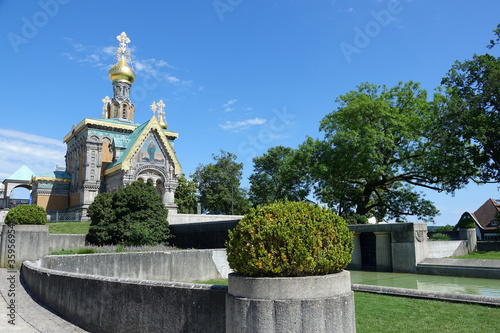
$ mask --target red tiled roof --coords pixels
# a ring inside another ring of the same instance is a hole
[[[490,198],[479,208],[472,214],[471,214],[481,226],[484,230],[494,230],[498,229],[498,226],[489,226],[490,222],[496,219],[496,215],[500,210],[500,204]]]

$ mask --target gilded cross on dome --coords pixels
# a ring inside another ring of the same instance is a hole
[[[111,102],[111,100],[109,98],[109,96],[106,96],[102,101],[104,104],[102,108],[102,117],[105,118],[107,110],[107,106],[109,102]]]
[[[165,118],[165,114],[164,109],[165,105],[163,101],[161,100],[157,103],[158,111],[158,120],[162,128],[167,129],[167,124]]]
[[[116,49],[115,61],[119,60],[122,55],[126,55],[125,56],[130,63],[131,61],[130,52],[128,49],[128,43],[130,43],[130,39],[127,36],[125,32],[122,32],[121,34],[116,37],[119,42],[119,46],[117,50]]]
[[[150,107],[150,108],[153,112],[153,115],[156,116],[157,105],[156,104],[154,100]]]
[[[159,107],[158,113],[163,115],[163,110],[165,106],[164,102],[161,99],[157,104],[158,109]]]

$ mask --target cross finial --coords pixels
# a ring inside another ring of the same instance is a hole
[[[125,32],[122,32],[121,34],[116,37],[119,42],[119,46],[117,50],[116,49],[115,61],[119,60],[122,55],[126,55],[125,56],[130,63],[131,61],[130,52],[128,49],[128,43],[130,43],[130,39],[127,36]]]
[[[154,100],[153,102],[150,107],[150,108],[153,112],[153,115],[156,116],[157,105]]]
[[[110,101],[109,96],[105,96],[105,98],[101,100],[104,104],[102,108],[102,117],[105,118],[107,110],[107,106]]]
[[[165,106],[164,102],[161,100],[157,103],[157,107],[159,108],[158,112],[159,114],[163,114],[163,110]]]

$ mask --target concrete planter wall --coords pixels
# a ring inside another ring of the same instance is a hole
[[[5,268],[11,268],[12,260],[15,261],[14,267],[19,268],[24,260],[34,260],[42,257],[48,254],[48,240],[49,234],[47,225],[14,225],[10,226],[6,224],[2,224],[0,240],[0,267]]]
[[[282,332],[292,333],[297,332],[356,332],[355,323],[354,295],[351,289],[350,274],[347,270],[336,274],[319,276],[258,278],[241,276],[233,273],[229,275],[228,292],[226,299],[226,332],[257,332],[261,333]]]

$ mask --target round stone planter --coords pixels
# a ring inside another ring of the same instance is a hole
[[[261,333],[282,332],[292,333],[297,332],[356,332],[355,321],[354,296],[351,289],[350,274],[347,270],[334,274],[317,276],[295,277],[267,277],[261,278],[241,276],[233,273],[229,275],[228,288],[228,293],[226,297],[226,332],[237,332],[244,333],[257,332]]]

